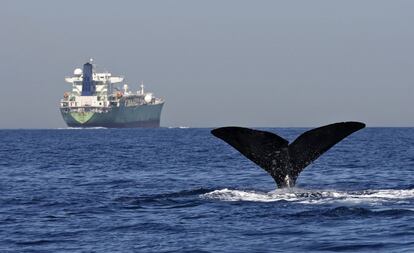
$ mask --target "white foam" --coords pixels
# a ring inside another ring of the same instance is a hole
[[[166,128],[171,129],[178,129],[176,128],[181,129],[188,129],[191,127],[185,126],[169,126]]]
[[[211,199],[216,199],[226,201],[242,201],[265,202],[285,201],[310,204],[320,204],[332,202],[350,203],[348,204],[357,203],[373,203],[394,201],[405,202],[405,200],[414,199],[414,189],[408,190],[394,190],[390,189],[384,190],[372,190],[349,192],[345,192],[330,190],[305,190],[297,188],[283,189],[279,189],[269,192],[246,191],[238,190],[231,190],[226,188],[226,189],[217,190],[201,195],[202,198]]]
[[[67,127],[65,128],[56,128],[59,130],[87,130],[102,129],[108,129],[105,127]]]

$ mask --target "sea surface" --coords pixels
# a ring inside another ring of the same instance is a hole
[[[302,172],[294,189],[278,189],[269,175],[228,145],[210,134],[211,129],[173,128],[155,129],[65,129],[43,130],[0,130],[0,252],[414,252],[414,128],[366,128],[350,136],[335,146]],[[291,141],[307,129],[297,128],[267,128]]]

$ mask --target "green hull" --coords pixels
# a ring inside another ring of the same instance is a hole
[[[162,107],[163,107],[163,103],[158,104],[147,104],[143,105],[126,107],[122,105],[119,107],[115,107],[109,108],[107,112],[93,112],[86,107],[84,112],[79,112],[67,110],[63,108],[61,109],[61,113],[66,124],[70,127],[97,127],[120,128],[147,127],[159,127]]]

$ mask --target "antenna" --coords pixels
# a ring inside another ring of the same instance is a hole
[[[90,56],[88,63],[92,65],[93,67],[93,73],[97,72],[96,71],[96,64],[94,64],[94,59],[91,57]]]

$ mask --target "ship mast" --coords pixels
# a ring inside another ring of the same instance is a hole
[[[140,94],[143,95],[144,93],[144,83],[145,82],[141,81],[140,90]]]

